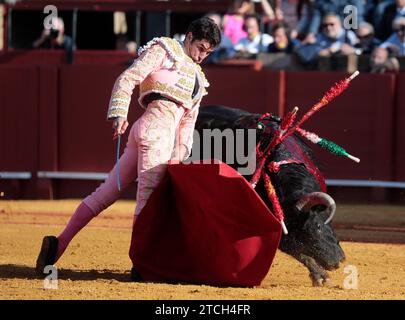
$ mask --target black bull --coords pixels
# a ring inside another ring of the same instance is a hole
[[[345,256],[334,231],[329,223],[325,223],[335,208],[335,203],[331,197],[324,193],[323,178],[318,169],[312,151],[298,136],[294,135],[285,140],[275,148],[266,162],[287,160],[292,158],[302,160],[295,163],[281,165],[278,172],[268,172],[271,177],[285,215],[285,223],[289,233],[282,236],[279,248],[284,252],[294,257],[308,268],[314,285],[332,284],[325,269],[332,270],[339,267],[340,262],[344,260]],[[257,122],[260,116],[238,109],[221,106],[207,106],[201,108],[196,124],[196,129],[201,140],[199,146],[200,150],[197,154],[197,158],[203,159],[203,129],[214,129],[225,130],[248,129],[257,128]],[[256,141],[262,140],[264,144],[269,143],[274,129],[278,127],[281,122],[275,116],[262,121],[262,128],[256,131]],[[273,208],[264,188],[262,178],[257,185],[255,190],[271,210]],[[191,159],[196,159],[195,152],[197,148],[196,139],[194,141]],[[236,163],[228,163],[235,169],[246,164]],[[227,163],[225,150],[221,160]],[[243,175],[249,181],[252,175]]]

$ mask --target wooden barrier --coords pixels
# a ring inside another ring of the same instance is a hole
[[[108,106],[112,88],[117,77],[126,68],[107,66],[103,67],[87,66],[60,67],[59,84],[60,88],[59,101],[59,136],[58,140],[59,152],[58,171],[81,171],[104,172],[112,168],[115,160],[115,150],[116,142],[112,140],[112,122],[106,120]],[[128,118],[131,125],[143,112],[143,110],[137,103],[138,95],[137,87],[133,94]],[[122,149],[124,148],[129,132],[129,128],[122,138]]]
[[[405,73],[398,74],[397,83],[396,93],[395,116],[395,138],[394,142],[395,146],[395,180],[400,181],[405,181]]]
[[[84,181],[47,177],[37,178],[36,172],[89,172],[108,173],[115,163],[116,144],[112,139],[111,123],[105,119],[111,92],[115,79],[125,69],[126,65],[70,65],[12,66],[2,64],[0,70],[0,172],[31,172],[32,179],[20,181],[18,187],[11,179],[0,180],[0,191],[5,191],[8,198],[55,198],[84,196],[95,188],[100,181]],[[403,141],[405,137],[404,121],[405,89],[405,76],[362,74],[352,84],[349,89],[302,127],[344,146],[349,152],[361,158],[361,164],[356,164],[344,158],[337,158],[314,146],[326,178],[339,185],[341,179],[358,181],[362,186],[368,181],[405,181]],[[265,69],[260,71],[248,66],[206,66],[205,71],[210,84],[208,96],[204,98],[202,105],[221,104],[245,109],[259,113],[270,112],[281,115],[295,106],[300,106],[300,115],[313,104],[337,81],[344,78],[347,74],[339,73],[292,72],[276,72]],[[138,95],[137,88],[133,94],[129,115],[130,125],[144,112],[137,102]],[[133,198],[136,191],[131,187],[126,196]],[[122,139],[122,153],[128,135],[129,129]]]
[[[0,67],[0,103],[1,107],[0,126],[0,135],[1,171],[32,171],[36,169],[37,165],[37,141],[39,118],[39,99],[38,95],[39,89],[39,69],[35,67]]]
[[[60,49],[51,50],[47,49],[36,49],[34,50],[10,50],[0,55],[0,64],[19,65],[19,66],[24,65],[30,66],[35,65],[51,65],[58,66],[68,64],[68,60],[66,52]],[[122,66],[129,65],[134,60],[135,56],[124,51],[100,50],[77,50],[73,52],[73,65],[111,65]]]
[[[283,108],[280,104],[280,90],[282,73],[267,71],[255,71],[253,67],[249,68],[245,66],[235,66],[233,67],[224,66],[220,67],[206,67],[206,75],[210,84],[208,90],[209,94],[202,100],[202,105],[219,104],[246,109],[252,112],[262,113],[271,112],[277,114]]]
[[[35,67],[0,66],[0,171],[23,172],[35,172],[38,167],[38,143],[39,113],[39,69]],[[4,192],[5,196],[13,195],[22,196],[30,194],[35,197],[36,191],[35,180],[19,179],[16,178],[9,180],[0,179],[0,192]]]

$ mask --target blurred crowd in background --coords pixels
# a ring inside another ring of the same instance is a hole
[[[385,0],[381,1],[349,0],[277,0],[271,3],[266,0],[259,0],[263,10],[261,16],[255,13],[254,1],[235,0],[233,5],[225,15],[221,15],[214,13],[207,14],[216,21],[223,31],[223,40],[220,48],[210,58],[210,62],[216,62],[225,59],[242,57],[247,58],[256,58],[259,53],[279,53],[294,54],[302,65],[311,66],[321,57],[357,55],[370,55],[370,72],[399,72],[400,66],[397,58],[405,56],[405,0]],[[354,11],[356,21],[347,16]]]
[[[388,72],[397,72],[401,69],[405,55],[405,0],[238,0],[234,0],[226,13],[209,12],[205,14],[215,21],[221,28],[223,35],[220,47],[207,59],[206,63],[221,63],[230,59],[266,59],[272,61],[271,55],[293,57],[287,61],[278,59],[280,67],[287,68],[296,65],[308,69],[319,69],[319,60],[336,57],[367,57],[367,71],[379,73]],[[32,48],[61,48],[71,51],[75,45],[70,36],[66,35],[63,20],[58,18],[52,30],[43,30],[42,34],[32,43]],[[116,37],[116,49],[136,54],[138,43],[127,35],[126,12],[114,12],[114,33]],[[185,35],[176,33],[172,36],[181,40]]]

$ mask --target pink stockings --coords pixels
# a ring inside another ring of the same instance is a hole
[[[120,167],[120,174],[121,192],[118,191],[116,171],[115,165],[106,180],[91,194],[85,198],[71,218],[65,229],[58,237],[59,241],[57,259],[61,256],[72,239],[95,216],[115,202],[126,188],[138,178],[137,203],[135,211],[134,222],[151,194],[163,177],[167,163],[171,158],[174,148],[179,124],[185,109],[171,102],[165,101],[152,101],[146,111],[131,127],[126,147],[119,161]]]

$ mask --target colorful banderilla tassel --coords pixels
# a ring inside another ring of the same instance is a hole
[[[272,204],[273,210],[276,217],[279,221],[281,224],[284,234],[288,234],[288,231],[285,225],[284,220],[284,214],[278,199],[276,192],[269,176],[265,173],[263,173],[263,179],[264,177],[266,191],[270,200]]]
[[[320,137],[314,133],[305,130],[301,128],[297,128],[296,131],[302,136],[311,142],[318,145],[331,153],[336,155],[346,157],[358,163],[360,162],[360,159],[351,155],[343,148],[332,141]]]
[[[349,84],[353,79],[359,75],[359,71],[356,71],[348,78],[337,83],[330,89],[326,92],[319,102],[312,106],[308,112],[285,134],[283,138],[287,137],[294,133],[297,128],[300,127],[306,121],[315,113],[325,106],[338,96],[348,88]]]

